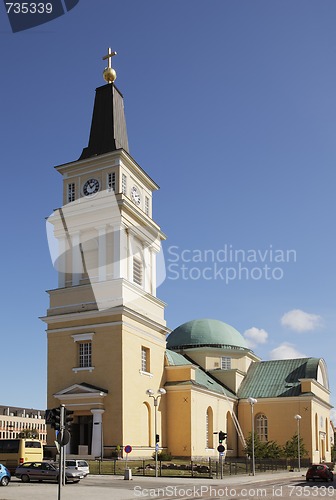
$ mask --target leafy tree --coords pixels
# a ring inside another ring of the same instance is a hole
[[[254,436],[254,454],[256,459],[264,459],[262,458],[274,459],[279,458],[282,454],[282,448],[274,441],[262,442],[256,433]],[[252,457],[252,437],[251,432],[246,440],[246,445],[245,450],[246,454]]]
[[[283,453],[282,447],[279,445],[274,441],[268,441],[266,444],[264,457],[262,458],[276,459],[281,457]]]
[[[38,429],[24,429],[19,433],[19,437],[22,438],[28,438],[39,439],[39,433]]]
[[[286,457],[289,458],[298,458],[298,435],[294,434],[291,439],[287,441],[283,448],[283,452]],[[302,457],[308,455],[308,452],[305,447],[303,441],[302,437],[301,436],[299,440],[300,442],[300,456]]]

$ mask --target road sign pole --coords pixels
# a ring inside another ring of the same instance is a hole
[[[126,460],[124,477],[125,481],[126,479],[128,480],[132,479],[132,472],[130,468],[129,470],[127,466],[128,458],[128,454],[132,451],[132,447],[130,445],[126,445],[124,449],[124,450],[126,454]]]
[[[65,482],[63,476],[63,453],[64,449],[62,445],[61,446],[59,456],[59,466],[58,487],[58,500],[61,500],[61,492],[62,486]],[[64,429],[64,419],[65,409],[64,405],[60,405],[60,428],[59,432],[60,436],[60,442],[62,443],[63,439]]]

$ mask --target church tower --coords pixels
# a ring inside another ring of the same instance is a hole
[[[50,306],[44,319],[47,325],[48,347],[48,409],[63,404],[75,413],[67,452],[76,455],[97,457],[103,455],[109,457],[114,447],[132,444],[134,456],[150,456],[155,446],[154,425],[154,410],[146,393],[147,388],[155,390],[164,385],[164,359],[167,329],[164,317],[164,303],[156,297],[156,262],[164,235],[152,217],[152,195],[159,187],[130,155],[124,111],[123,97],[115,85],[116,74],[110,61],[116,53],[109,49],[104,76],[107,83],[96,90],[89,142],[79,159],[56,167],[63,180],[63,195],[62,208],[55,210],[48,220],[49,246],[54,264],[58,271],[58,288],[49,291]],[[158,410],[158,428],[163,446],[165,438],[160,431],[163,427],[164,401],[163,397]],[[52,444],[55,438],[51,429],[47,443]]]

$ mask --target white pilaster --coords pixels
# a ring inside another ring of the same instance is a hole
[[[91,409],[91,413],[93,414],[93,426],[92,433],[91,454],[95,457],[101,457],[103,450],[103,425],[102,416],[105,410],[101,409]]]
[[[66,238],[62,237],[58,239],[58,257],[57,261],[58,279],[58,288],[64,288],[65,286],[66,270]]]
[[[117,279],[121,277],[120,255],[120,242],[121,240],[120,235],[121,229],[119,225],[116,226],[113,226],[113,276],[116,280]]]
[[[80,232],[76,232],[71,234],[72,248],[72,286],[79,285],[83,268],[82,263],[82,258],[80,248]]]
[[[144,283],[143,285],[145,290],[149,293],[151,293],[151,257],[150,250],[148,247],[144,247],[143,251],[144,263],[143,261],[144,267]]]
[[[156,296],[156,253],[154,249],[151,249],[150,254],[151,252],[151,292],[153,296]]]
[[[127,272],[126,279],[127,279],[132,282],[133,280],[133,260],[134,254],[135,248],[134,250],[133,245],[134,243],[132,234],[128,231],[127,232]]]
[[[107,255],[106,238],[106,227],[104,226],[105,227],[100,227],[98,230],[98,279],[101,283],[101,281],[106,281],[107,275],[107,258],[106,260]]]

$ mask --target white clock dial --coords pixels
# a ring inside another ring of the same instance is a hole
[[[140,205],[141,199],[140,193],[137,187],[135,185],[131,190],[131,196],[132,200],[136,205]]]
[[[89,196],[97,193],[98,192],[100,187],[99,182],[97,179],[90,179],[86,181],[83,187],[83,193],[85,196]]]

